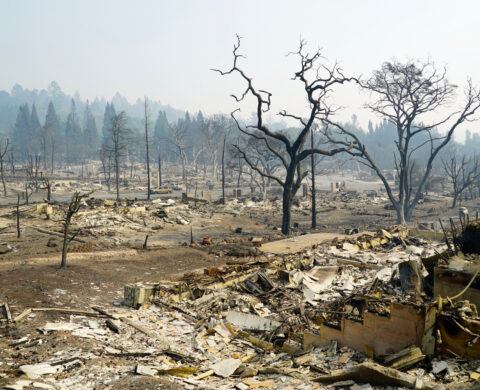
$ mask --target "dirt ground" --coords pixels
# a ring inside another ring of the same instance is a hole
[[[236,216],[228,213],[210,212],[193,217],[191,225],[169,224],[151,236],[151,249],[145,250],[122,244],[109,247],[96,243],[90,253],[69,253],[67,269],[60,269],[60,237],[40,232],[35,227],[45,228],[54,224],[40,215],[25,217],[22,238],[17,238],[14,224],[0,231],[0,240],[12,246],[15,250],[0,256],[0,303],[7,302],[14,317],[25,309],[33,307],[67,308],[85,310],[93,306],[106,306],[120,303],[123,297],[123,287],[127,284],[141,281],[148,282],[180,278],[185,272],[201,271],[206,267],[217,267],[232,259],[222,255],[216,244],[244,243],[255,236],[263,237],[266,242],[284,237],[279,233],[280,213],[272,211],[251,213]],[[12,377],[19,377],[18,366],[43,361],[57,351],[74,345],[86,351],[93,347],[88,340],[80,340],[70,337],[64,332],[56,332],[47,336],[39,334],[36,329],[49,321],[68,321],[69,315],[55,312],[36,312],[33,316],[15,326],[0,326],[0,387],[11,382]],[[393,211],[385,209],[383,203],[372,207],[353,206],[345,202],[338,204],[337,209],[320,209],[318,215],[318,228],[312,232],[343,233],[346,228],[358,227],[362,231],[376,229],[396,223]],[[128,376],[100,389],[179,389],[179,386],[164,379]],[[419,221],[455,216],[458,212],[447,207],[445,201],[425,203],[419,207],[414,218]],[[295,224],[293,236],[311,231],[309,210],[296,210],[291,218]],[[41,343],[28,348],[12,346],[13,341],[26,336],[33,337]],[[13,207],[0,209],[2,220],[13,220]],[[205,235],[211,237],[214,245],[210,247],[199,245]],[[138,230],[132,238],[141,243],[146,232]],[[465,205],[473,210],[479,206],[476,200]],[[189,244],[191,231],[195,242],[194,246]],[[97,363],[107,366],[112,363],[105,360]],[[57,246],[46,246],[52,240],[57,242]],[[134,362],[134,358],[125,357],[126,361]],[[241,233],[235,232],[241,227]],[[94,360],[86,364],[95,364]],[[87,236],[82,239],[93,239]]]
[[[195,246],[190,246],[190,226],[170,225],[159,231],[149,239],[151,245],[149,250],[133,249],[125,245],[109,248],[95,246],[91,253],[69,253],[67,269],[59,269],[61,254],[60,248],[61,238],[42,233],[28,226],[24,229],[21,238],[17,238],[14,226],[0,231],[1,240],[10,244],[15,250],[0,256],[0,302],[8,302],[13,311],[17,313],[30,306],[61,306],[86,308],[93,303],[106,303],[122,298],[124,284],[140,281],[150,282],[179,277],[185,272],[222,265],[227,260],[211,247],[198,246],[204,236],[210,236],[214,243],[246,241],[255,236],[263,237],[267,241],[284,238],[278,230],[280,223],[280,213],[265,213],[253,216],[246,215],[236,216],[224,213],[214,213],[211,218],[204,216],[193,220],[192,229]],[[305,211],[296,211],[292,218],[299,226],[292,229],[294,235],[310,232],[344,233],[345,228],[358,227],[360,231],[375,230],[395,223],[394,213],[381,205],[365,210],[359,209],[351,210],[351,205],[346,204],[335,210],[318,211],[318,229],[310,230],[310,215]],[[425,203],[419,207],[414,218],[420,221],[427,219],[433,220],[450,215],[455,216],[457,211],[445,207],[445,201]],[[24,225],[43,227],[50,223],[42,216],[29,217]],[[473,210],[478,206],[476,200],[465,205]],[[12,214],[2,209],[3,219]],[[58,246],[50,247],[46,244],[53,240]],[[139,232],[138,239],[141,243],[145,234]],[[235,233],[236,228],[242,228],[242,233]],[[73,241],[72,246],[79,245]]]

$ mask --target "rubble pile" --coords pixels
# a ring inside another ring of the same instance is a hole
[[[119,384],[125,377],[167,378],[171,385],[186,389],[203,388],[345,389],[398,388],[426,389],[441,388],[474,388],[480,380],[480,320],[477,308],[480,303],[480,256],[476,253],[464,254],[458,250],[459,237],[446,238],[446,244],[409,236],[406,228],[394,227],[376,232],[346,235],[291,253],[276,254],[262,249],[261,240],[255,240],[247,260],[186,274],[177,281],[164,280],[153,283],[138,283],[125,286],[124,300],[109,307],[92,307],[90,311],[52,308],[68,316],[64,320],[46,323],[37,329],[37,334],[27,334],[13,341],[8,347],[19,352],[16,359],[6,361],[13,375],[24,375],[13,381],[5,388],[18,389],[28,386],[57,389],[122,388]],[[94,228],[100,218],[104,229],[131,222],[132,209],[117,213],[113,220],[107,204],[85,211],[83,223]],[[83,342],[63,344],[53,352],[34,357],[30,351],[50,337],[61,339],[68,335]],[[40,309],[28,309],[14,317],[5,303],[2,313],[7,323],[26,321]],[[158,202],[150,212],[185,209]],[[463,234],[462,245],[468,245],[470,236]],[[476,220],[462,230],[474,229]]]

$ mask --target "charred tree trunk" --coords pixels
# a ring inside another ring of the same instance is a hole
[[[116,200],[119,201],[120,199],[119,187],[120,175],[119,159],[116,152],[115,159],[115,177],[116,183],[115,181],[116,187]]]
[[[225,204],[225,152],[226,136],[225,136],[223,141],[222,158],[222,203]]]
[[[68,237],[71,220],[71,216],[69,216],[69,218],[67,213],[68,220],[67,218],[64,225],[64,229],[63,242],[62,251],[61,268],[65,268],[66,266],[67,258],[68,246],[69,242]]]
[[[238,159],[239,167],[239,172],[237,180],[237,188],[241,187],[240,186],[241,178],[243,171],[242,173],[243,167],[243,165],[240,158]]]
[[[183,180],[186,192],[188,193],[187,184],[186,167],[185,159],[183,154],[181,151],[181,155],[182,171],[182,180]]]
[[[315,178],[315,154],[311,154],[311,173],[312,177],[311,182],[311,201],[312,203],[311,208],[312,218],[311,223],[311,227],[312,229],[316,228],[317,224],[316,213],[316,199]],[[314,133],[312,129],[311,134],[311,141],[312,149],[314,146]]]
[[[25,187],[25,195],[26,205],[30,204],[29,203],[29,196],[28,189],[28,185],[26,182]]]
[[[20,220],[20,213],[19,209],[20,201],[20,195],[17,195],[16,215],[17,236],[17,238],[21,238]]]
[[[75,192],[69,205],[65,215],[64,222],[64,229],[63,240],[62,253],[61,268],[65,268],[66,266],[68,247],[69,244],[74,238],[78,232],[74,234],[71,238],[68,237],[72,218],[79,210],[81,208],[83,199],[87,198],[91,193],[80,194],[79,192]]]
[[[7,194],[7,190],[6,183],[4,175],[4,166],[3,159],[4,158],[0,159],[0,172],[3,188],[4,195],[6,198]]]
[[[15,175],[15,165],[14,161],[13,152],[11,152],[10,155],[10,161],[11,171],[12,175]]]
[[[454,194],[452,203],[451,208],[455,208],[457,203],[458,197],[458,192],[455,192]]]
[[[289,234],[290,230],[291,218],[291,212],[292,198],[293,198],[291,190],[286,187],[285,187],[283,192],[283,196],[282,211],[283,212],[282,219],[282,225],[281,229],[282,233],[286,235]]]
[[[162,168],[161,155],[159,152],[158,157],[158,167],[159,181],[159,185],[161,188],[162,184]]]

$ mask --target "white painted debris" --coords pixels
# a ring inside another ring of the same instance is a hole
[[[352,254],[359,251],[355,245],[348,242],[344,242],[342,245],[342,250]]]
[[[98,339],[104,336],[108,333],[105,329],[99,329],[101,328],[96,329],[92,329],[84,327],[82,327],[73,331],[72,334],[74,336],[85,338]]]
[[[300,271],[290,274],[290,286],[294,288],[300,289],[303,293],[306,301],[315,306],[317,300],[320,298],[318,294],[322,293],[330,289],[335,279],[337,279],[338,267],[336,266],[330,266],[322,267],[318,266],[311,269],[308,273]]]
[[[30,365],[23,365],[18,368],[24,373],[31,379],[36,379],[46,374],[53,374],[57,372],[57,367],[54,367],[49,364],[48,364],[40,363],[42,364]]]
[[[410,246],[407,246],[405,252],[409,254],[412,254],[416,255],[421,256],[423,252],[423,248],[416,246],[412,245],[408,245]]]
[[[360,385],[356,384],[352,386],[351,385],[350,390],[373,390],[372,386],[369,384],[364,384]]]
[[[226,321],[235,326],[239,327],[243,329],[254,330],[273,330],[277,328],[282,324],[274,320],[269,319],[260,317],[256,315],[234,311],[229,311],[226,317]]]
[[[434,362],[432,365],[432,371],[430,371],[434,374],[437,374],[447,369],[448,367],[448,363],[445,361],[440,361],[438,362]]]
[[[68,322],[61,322],[55,323],[47,322],[46,325],[41,328],[39,328],[46,332],[51,331],[72,331],[76,329],[80,328],[80,325],[74,323]]]
[[[176,222],[179,224],[184,225],[188,225],[189,223],[188,221],[180,216],[177,216],[176,218]]]
[[[158,372],[157,371],[155,368],[147,366],[141,365],[137,365],[136,368],[136,374],[147,376],[156,376],[154,375]]]
[[[239,359],[228,358],[220,361],[211,366],[211,368],[214,372],[215,374],[224,378],[226,378],[232,375],[238,368],[242,363]]]
[[[218,324],[212,329],[215,330],[222,338],[226,339],[229,339],[231,336],[231,334],[224,324]]]
[[[54,387],[48,384],[39,382],[33,382],[29,380],[20,380],[15,383],[16,384],[7,385],[3,387],[4,389],[15,390],[22,390],[23,388],[28,386],[31,387],[42,389],[54,389]]]
[[[377,272],[375,275],[375,277],[384,282],[388,282],[391,280],[393,271],[392,267],[385,267]]]

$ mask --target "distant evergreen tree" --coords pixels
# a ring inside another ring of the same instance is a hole
[[[61,134],[60,125],[54,105],[52,101],[50,101],[48,107],[42,134],[42,147],[45,158],[49,160],[52,174],[53,173],[55,162],[55,153],[57,153],[57,149],[61,142]]]
[[[76,112],[76,106],[74,101],[72,98],[71,103],[71,109],[70,113],[67,118],[65,129],[65,137],[66,157],[67,161],[73,161],[78,162],[80,158],[83,154],[84,149],[81,129],[78,120]]]
[[[41,127],[37,112],[35,104],[33,104],[32,107],[31,120],[33,129],[36,129]]]
[[[168,144],[167,140],[169,132],[169,125],[165,111],[159,111],[155,124],[153,136],[153,143],[154,149],[157,154],[165,152],[167,144]]]
[[[373,135],[374,133],[373,125],[371,120],[369,120],[368,123],[368,133],[369,135]]]
[[[40,138],[41,140],[42,128],[39,119],[35,104],[32,105],[31,120],[32,127],[31,130],[31,146],[32,152],[37,155],[40,151],[41,147]]]
[[[31,114],[29,109],[28,104],[20,105],[13,130],[12,138],[14,147],[18,155],[18,158],[22,159],[31,154],[32,150],[31,140],[32,132],[32,128]]]
[[[110,135],[111,124],[111,120],[116,114],[115,108],[113,104],[109,104],[108,101],[105,107],[104,118],[102,130],[103,140],[105,141],[109,139]]]
[[[52,101],[50,101],[48,107],[45,122],[44,128],[48,131],[47,132],[55,137],[59,137],[60,135],[60,125],[54,105]]]
[[[87,155],[91,157],[97,155],[98,143],[98,133],[95,119],[91,111],[88,100],[87,101],[84,117],[84,135],[86,150]]]

